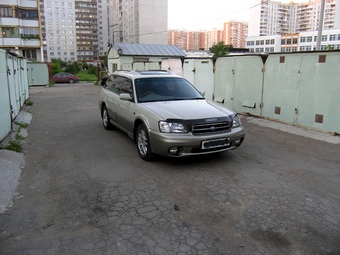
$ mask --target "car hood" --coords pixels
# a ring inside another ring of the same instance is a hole
[[[217,117],[223,117],[235,114],[233,111],[229,110],[222,106],[216,103],[210,101],[204,100],[182,100],[180,101],[173,101],[153,102],[143,103],[143,106],[154,112],[164,119],[164,120],[169,119],[199,119]]]

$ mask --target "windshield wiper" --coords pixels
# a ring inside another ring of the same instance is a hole
[[[196,98],[189,98],[186,100],[199,100],[206,99],[202,97],[198,97]]]

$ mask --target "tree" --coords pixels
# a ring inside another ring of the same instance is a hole
[[[70,73],[75,74],[79,73],[81,69],[79,63],[76,61],[73,62],[69,61],[69,62],[65,68],[65,72],[69,72]]]
[[[332,45],[327,45],[325,49],[326,50],[334,50],[334,46]]]
[[[214,57],[224,56],[229,54],[229,49],[232,47],[229,45],[225,45],[224,41],[221,41],[216,44],[214,43],[212,47],[210,49],[209,47],[209,52],[213,54],[213,58]]]

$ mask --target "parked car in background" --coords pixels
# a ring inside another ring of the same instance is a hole
[[[221,104],[209,101],[204,98],[204,92],[200,92],[184,78],[167,71],[117,71],[110,75],[100,92],[99,106],[103,125],[105,129],[110,129],[114,126],[128,134],[136,143],[139,156],[145,160],[151,160],[154,154],[172,157],[179,157],[212,153],[235,149],[241,145],[245,136],[245,132],[238,115]],[[114,146],[119,146],[113,141]]]
[[[71,84],[75,82],[79,81],[79,77],[74,75],[70,73],[64,72],[60,72],[62,73],[58,73],[52,76],[52,80],[56,83],[71,83]]]

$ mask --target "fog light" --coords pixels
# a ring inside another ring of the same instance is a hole
[[[179,149],[178,147],[173,147],[169,148],[169,154],[174,155],[176,155],[178,153]]]
[[[242,140],[240,139],[235,141],[235,146],[240,146],[242,142]]]

